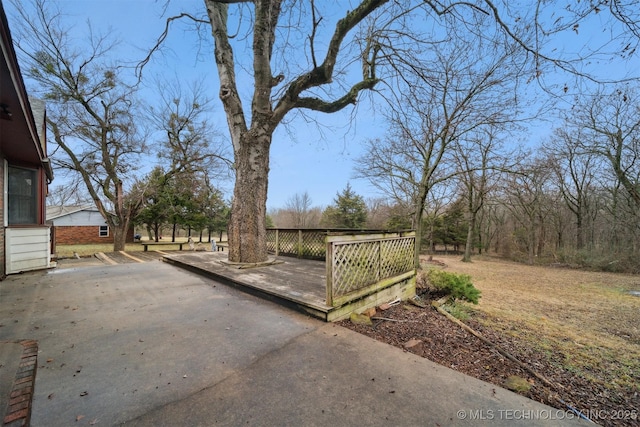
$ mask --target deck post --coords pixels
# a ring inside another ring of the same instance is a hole
[[[326,274],[326,305],[332,307],[333,305],[333,245],[326,236],[325,238],[326,252],[325,260]]]
[[[378,241],[377,242],[377,246],[378,248],[377,253],[378,257],[376,265],[376,281],[380,281],[381,280],[382,270],[381,272],[382,264],[382,241],[380,240]]]

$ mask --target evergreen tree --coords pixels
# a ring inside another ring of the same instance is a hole
[[[334,200],[334,204],[326,208],[323,214],[322,223],[325,227],[353,229],[363,228],[367,219],[367,209],[364,199],[358,195],[351,189],[350,184],[348,184],[341,194],[339,192]]]

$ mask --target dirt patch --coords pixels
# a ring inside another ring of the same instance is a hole
[[[599,424],[607,426],[640,426],[640,311],[640,299],[629,294],[629,290],[640,290],[640,279],[636,276],[595,273],[562,269],[526,266],[489,259],[480,259],[470,264],[462,263],[456,258],[446,258],[442,261],[448,270],[472,275],[473,283],[483,292],[480,304],[472,308],[471,317],[464,322],[524,365],[512,361],[497,349],[455,324],[430,306],[422,308],[409,304],[399,304],[374,315],[373,326],[355,325],[348,321],[338,322],[343,326],[482,380],[504,387],[510,377],[516,376],[527,381],[532,387],[524,387],[517,393],[560,409],[578,411]],[[433,296],[426,294],[423,298],[432,300]]]

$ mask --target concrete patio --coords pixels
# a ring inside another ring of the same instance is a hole
[[[0,341],[32,340],[38,342],[37,367],[31,425],[51,427],[76,425],[195,426],[279,425],[340,426],[490,425],[495,426],[530,425],[533,419],[537,425],[580,425],[573,415],[554,409],[332,324],[313,319],[207,278],[156,260],[116,265],[83,266],[11,276],[0,283]],[[17,358],[18,352],[10,344],[2,356]],[[2,363],[8,369],[16,364]]]

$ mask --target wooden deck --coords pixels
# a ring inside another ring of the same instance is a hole
[[[163,261],[167,262],[213,279],[260,297],[264,298],[324,320],[328,320],[330,312],[333,308],[326,305],[326,286],[325,265],[324,261],[316,261],[284,257],[279,257],[276,264],[254,268],[241,268],[225,264],[229,258],[226,252],[208,252],[189,252],[168,254],[163,257]]]
[[[331,307],[326,304],[326,269],[325,262],[288,257],[278,257],[275,264],[251,268],[241,268],[228,264],[228,254],[224,252],[193,252],[173,253],[162,256],[164,261],[234,287],[243,291],[326,321],[334,321],[346,318],[354,311],[358,311],[400,298],[405,299],[412,297],[415,293],[415,280],[399,283],[341,306]]]

